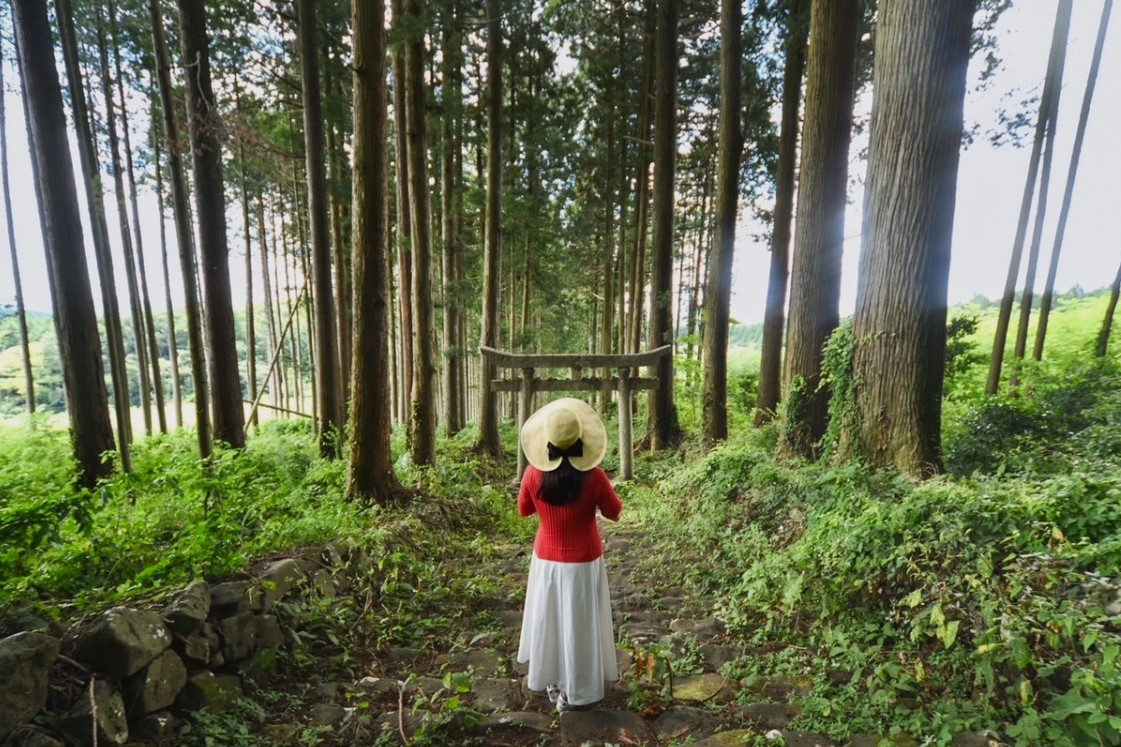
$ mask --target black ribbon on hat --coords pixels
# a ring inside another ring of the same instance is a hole
[[[573,444],[564,449],[558,447],[551,442],[547,442],[548,453],[548,457],[550,461],[556,460],[566,456],[570,458],[583,456],[583,444],[582,439],[577,439]]]

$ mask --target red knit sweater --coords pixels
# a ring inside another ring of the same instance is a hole
[[[603,544],[596,519],[597,507],[606,519],[617,520],[622,510],[622,504],[604,471],[598,466],[585,474],[579,499],[574,503],[564,506],[551,505],[541,496],[542,471],[528,465],[522,479],[518,502],[519,514],[524,517],[537,513],[541,519],[533,550],[539,559],[570,563],[589,562],[603,555]]]

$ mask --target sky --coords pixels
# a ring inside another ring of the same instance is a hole
[[[1002,108],[1016,110],[1018,102],[1041,89],[1057,0],[1017,0],[995,29],[1003,65],[987,89],[976,90],[978,75],[973,65],[965,107],[965,127],[980,126],[976,140],[961,153],[949,285],[949,304],[964,303],[979,294],[998,299],[1003,290],[1027,169],[1032,128],[1028,128],[1025,147],[993,147],[985,136]],[[1121,117],[1121,9],[1111,21],[1083,147],[1056,285],[1060,293],[1077,284],[1090,291],[1111,283],[1121,259],[1121,149],[1112,130]],[[22,103],[14,92],[15,68],[5,59],[5,74],[8,145],[16,239],[25,303],[29,310],[47,312],[51,307],[22,113]],[[1086,77],[1104,0],[1077,0],[1074,10],[1057,126],[1055,158],[1037,290],[1041,287],[1055,233],[1054,225],[1065,185]],[[733,275],[732,318],[746,325],[762,321],[769,262],[765,227],[749,223],[750,210],[744,208],[737,238]],[[843,260],[841,315],[851,314],[856,294],[864,162],[854,157],[850,167],[850,192]],[[143,243],[154,310],[165,305],[159,267],[157,207],[153,194],[142,186],[141,206]],[[231,283],[235,293],[243,293],[240,222],[235,205],[230,206]],[[3,238],[0,265],[0,305],[13,304],[15,297],[7,238]],[[177,267],[172,244],[173,304],[181,306]],[[108,215],[111,236],[119,236],[114,209]],[[123,268],[118,239],[114,241],[115,268]],[[867,110],[871,104],[867,95],[857,105]],[[95,268],[90,250],[89,268],[95,283]],[[867,143],[854,141],[854,156]],[[125,309],[124,282],[118,283]]]

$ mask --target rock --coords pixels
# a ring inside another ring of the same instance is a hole
[[[553,727],[553,718],[542,713],[522,711],[515,712],[494,713],[486,715],[481,721],[480,726],[483,731],[492,733],[499,731],[530,732],[536,734],[546,734],[551,732]]]
[[[305,579],[306,575],[300,562],[292,558],[286,558],[271,563],[265,568],[258,581],[264,593],[263,604],[263,609],[267,611],[272,609],[276,602],[284,598],[297,584]]]
[[[150,713],[135,723],[132,729],[133,737],[157,744],[168,743],[176,737],[180,722],[170,713],[166,711],[161,711],[156,713]]]
[[[473,698],[471,704],[473,709],[483,713],[491,713],[508,709],[511,692],[510,682],[506,680],[490,679],[484,679],[473,682],[471,690]]]
[[[59,654],[59,642],[55,638],[39,632],[22,632],[0,640],[0,741],[18,727],[29,722],[45,706],[48,693],[49,670]]]
[[[123,682],[122,693],[127,713],[133,718],[167,708],[175,702],[176,697],[187,681],[187,670],[181,658],[172,650],[168,649],[134,675]]]
[[[261,648],[247,660],[239,665],[238,673],[244,681],[255,681],[262,680],[275,668],[279,655],[279,648]]]
[[[322,683],[314,687],[313,691],[317,697],[321,698],[327,701],[335,701],[341,696],[346,687],[340,682],[329,682]]]
[[[6,747],[65,747],[65,743],[37,727],[23,727],[7,741],[3,743]]]
[[[624,632],[633,640],[637,642],[649,642],[658,640],[664,635],[665,631],[661,626],[649,623],[639,622],[629,622],[619,626],[620,631]]]
[[[377,718],[376,722],[381,728],[383,734],[394,734],[399,741],[402,724],[405,736],[411,739],[429,714],[424,711],[415,711],[407,708],[403,713],[396,710],[384,713]]]
[[[699,741],[693,744],[692,747],[741,747],[745,744],[749,744],[751,739],[757,737],[757,732],[750,730],[735,730],[715,734]]]
[[[266,726],[264,730],[266,736],[271,740],[279,744],[294,744],[298,742],[299,727],[295,724],[283,723],[281,724],[271,724]]]
[[[246,660],[256,651],[258,629],[257,616],[248,610],[220,620],[217,625],[222,643],[221,652],[226,662],[231,663]]]
[[[220,641],[217,630],[213,624],[205,623],[202,627],[186,636],[175,641],[173,647],[189,667],[204,668],[217,665],[212,662],[214,655],[220,651]]]
[[[561,713],[559,719],[563,744],[577,746],[590,742],[594,744],[614,743],[633,744],[641,744],[649,741],[648,729],[644,720],[637,714],[632,712],[609,710],[569,710]]]
[[[512,631],[520,630],[523,620],[523,611],[516,609],[499,610],[492,613],[505,628]]]
[[[57,725],[69,743],[81,745],[106,744],[116,745],[123,744],[128,740],[129,734],[124,703],[118,689],[107,680],[94,680],[91,694],[89,687],[83,689],[83,693],[67,713],[58,720]],[[96,712],[96,727],[93,721]],[[96,728],[96,740],[93,734]]]
[[[87,665],[95,671],[113,678],[124,678],[137,672],[171,645],[172,636],[160,617],[154,612],[117,607],[106,612],[76,638],[73,658]]]
[[[363,691],[373,694],[392,693],[396,694],[398,692],[400,685],[398,681],[391,678],[366,676],[356,684]]]
[[[335,576],[329,571],[325,569],[318,569],[313,572],[310,577],[310,587],[316,595],[322,598],[332,599],[337,596],[339,589],[337,588]]]
[[[700,733],[706,734],[711,732],[719,722],[712,714],[705,710],[689,706],[673,705],[657,717],[654,723],[654,727],[662,740],[676,739],[680,740],[688,736],[696,736]]]
[[[809,732],[784,731],[781,734],[784,741],[785,747],[836,747],[835,743],[827,737]]]
[[[713,701],[719,703],[725,703],[731,701],[735,695],[733,681],[719,674],[709,673],[680,678],[674,682],[673,696],[676,700],[688,702],[704,702]]]
[[[504,668],[501,657],[493,651],[483,649],[479,650],[451,653],[437,656],[435,662],[437,666],[444,666],[453,671],[462,671],[470,669],[482,675],[491,675],[499,672]]]
[[[714,638],[724,633],[725,625],[723,621],[714,617],[698,619],[688,619],[680,618],[670,621],[670,630],[677,633],[684,633],[699,638]]]
[[[788,704],[758,703],[745,706],[741,711],[744,716],[754,722],[764,727],[778,729],[783,729],[795,718],[800,714],[800,709]]]
[[[226,617],[249,611],[261,611],[263,602],[263,594],[259,586],[248,581],[231,581],[211,586],[211,612],[213,616],[220,618]]]
[[[742,651],[738,647],[726,645],[712,644],[703,644],[700,648],[705,661],[706,668],[715,672],[719,672],[724,665],[737,659],[742,655]]]
[[[197,580],[189,584],[186,589],[179,593],[164,612],[163,616],[172,632],[184,636],[192,633],[200,628],[206,620],[210,612],[211,600],[210,587],[205,582]]]
[[[826,678],[829,683],[837,688],[848,684],[852,681],[854,674],[851,670],[838,670],[835,669],[826,671]]]
[[[239,678],[234,675],[217,675],[207,670],[189,678],[176,700],[176,705],[185,710],[192,711],[206,709],[215,712],[224,711],[234,704],[243,694]]]
[[[387,662],[398,665],[405,666],[411,666],[420,660],[431,656],[431,652],[409,647],[394,647],[389,649],[386,655]]]
[[[280,628],[278,619],[273,615],[266,614],[258,617],[257,622],[256,640],[258,649],[263,649],[276,648],[284,644],[285,638],[282,629]]]
[[[664,596],[654,601],[654,606],[659,609],[669,611],[676,611],[681,609],[683,605],[683,598],[679,596]]]
[[[1005,744],[1001,739],[999,735],[989,730],[977,732],[961,733],[953,736],[951,743],[951,747],[1001,747]]]
[[[339,705],[331,703],[319,703],[312,707],[310,715],[310,723],[319,726],[332,726],[340,723],[347,717],[347,710]]]
[[[813,686],[813,678],[808,676],[779,676],[775,677],[761,677],[743,682],[743,689],[755,696],[770,701],[781,701],[788,700],[795,696],[804,695],[810,692]]]

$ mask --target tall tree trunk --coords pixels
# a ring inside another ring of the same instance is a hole
[[[146,274],[143,241],[140,226],[139,210],[134,161],[132,153],[127,102],[125,95],[122,70],[116,5],[115,0],[110,0],[108,5],[112,48],[114,56],[114,66],[120,109],[125,160],[125,172],[128,178],[129,195],[137,271],[140,287],[140,297],[146,334],[147,358],[151,368],[151,384],[154,394],[158,425],[161,433],[167,433],[167,422],[163,382],[160,367],[160,356]]]
[[[486,206],[485,215],[483,282],[482,334],[481,345],[489,347],[497,346],[500,322],[498,305],[501,281],[502,227],[502,154],[501,150],[502,118],[502,31],[501,26],[502,0],[487,0],[487,120]],[[496,397],[489,387],[495,373],[484,356],[480,372],[479,427],[478,445],[483,453],[497,457],[501,451],[498,429]]]
[[[441,206],[442,220],[444,317],[443,322],[444,354],[443,383],[445,410],[444,419],[448,435],[454,435],[461,429],[464,421],[462,403],[458,384],[463,354],[458,340],[460,320],[457,265],[459,250],[459,215],[456,211],[455,196],[459,189],[456,152],[459,146],[454,120],[462,116],[461,67],[461,51],[462,41],[458,26],[456,0],[443,0],[444,22],[442,64],[442,92],[443,114],[441,119],[443,144]]]
[[[344,403],[331,273],[331,246],[329,224],[324,123],[319,80],[319,55],[316,20],[316,0],[298,0],[299,34],[308,197],[310,220],[312,271],[312,297],[315,308],[315,373],[317,388],[320,453],[329,459],[337,456],[344,423]]]
[[[206,367],[206,351],[204,345],[202,328],[203,324],[195,265],[193,235],[187,187],[182,161],[182,153],[189,146],[181,141],[171,80],[171,62],[164,31],[164,22],[159,0],[149,0],[149,6],[163,119],[164,136],[168,149],[174,220],[176,228],[178,251],[183,282],[195,404],[195,415],[200,458],[207,461],[213,451],[209,388]]]
[[[294,265],[292,269],[294,279],[298,275],[304,279],[296,293],[294,304],[296,308],[302,308],[304,315],[304,325],[307,337],[307,369],[311,372],[308,381],[311,413],[318,413],[318,394],[316,361],[317,353],[313,300],[305,295],[310,295],[314,281],[309,259],[308,237],[304,218],[308,202],[304,200],[300,187],[298,159],[293,159],[292,167],[293,205],[296,227]],[[297,320],[295,327],[298,363],[303,371],[302,354],[304,349],[300,336],[300,325]],[[325,432],[320,424],[321,433]],[[292,130],[296,129],[293,121]]]
[[[801,456],[815,457],[827,426],[829,391],[820,386],[823,346],[839,323],[840,278],[855,79],[855,64],[861,8],[860,0],[812,2],[805,117],[792,274],[784,381],[788,394],[798,380],[803,388],[801,396],[788,400],[783,433],[783,451]]]
[[[87,106],[87,99],[79,62],[71,0],[58,0],[56,7],[70,94],[82,172],[87,187],[85,192],[95,251],[110,358],[110,369],[113,385],[115,410],[122,467],[127,472],[131,472],[131,402],[124,346],[113,266],[104,211],[104,198]],[[58,271],[71,271],[65,266]]]
[[[1059,0],[1047,67],[1041,97],[1028,169],[1006,282],[999,309],[986,387],[987,395],[995,395],[999,388],[1008,333],[1023,251],[1045,137],[1048,131],[1052,101],[1059,94],[1073,0]]]
[[[765,311],[755,425],[764,425],[772,420],[781,397],[783,335],[789,265],[789,250],[793,212],[802,83],[806,54],[806,42],[809,29],[807,14],[810,0],[791,0],[787,25],[778,162],[776,172],[776,193],[770,249],[771,257]]]
[[[221,126],[211,83],[207,16],[204,0],[178,0],[183,61],[187,78],[185,86],[192,154],[203,288],[207,312],[205,318],[208,335],[210,381],[213,398],[214,438],[239,449],[245,445],[244,412],[236,348],[228,260],[220,133]]]
[[[409,422],[407,403],[411,401],[414,369],[413,349],[414,339],[413,303],[409,296],[412,292],[411,213],[410,181],[408,173],[406,56],[404,45],[399,43],[393,47],[393,105],[395,130],[396,180],[396,231],[397,243],[399,308],[401,362],[400,360],[401,395],[399,399],[399,411],[402,422]],[[401,0],[391,0],[394,36],[403,37],[407,32],[402,29],[403,10]]]
[[[122,163],[114,103],[113,82],[109,71],[107,38],[101,2],[95,2],[96,34],[102,96],[105,102],[106,122],[110,150],[109,163],[114,185],[114,193],[123,254],[137,360],[137,369],[142,411],[146,435],[151,435],[153,430],[152,403],[143,309],[140,294],[134,247],[130,230],[126,191],[124,185],[124,168]]]
[[[1114,314],[1118,303],[1118,299],[1121,294],[1121,266],[1119,266],[1118,271],[1110,287],[1110,295],[1103,321],[1098,337],[1096,347],[1096,357],[1105,357],[1110,337]]]
[[[250,207],[247,179],[247,172],[243,139],[238,138],[238,158],[240,165],[240,193],[242,212],[246,283],[246,297],[245,316],[246,366],[249,400],[257,402],[258,390],[256,367],[256,340],[254,320],[254,305],[252,263],[252,245]],[[259,425],[256,411],[254,410],[251,417],[251,425],[255,427]],[[237,105],[240,111],[240,96]]]
[[[15,237],[14,220],[11,203],[6,128],[6,119],[3,68],[3,43],[0,39],[0,179],[2,177],[3,201],[12,269],[12,279],[14,287],[23,365],[26,404],[29,414],[34,414],[36,408],[34,383],[30,353],[30,346]],[[22,99],[27,95],[21,87],[19,92]]]
[[[656,65],[656,87],[654,121],[653,230],[651,252],[653,258],[649,342],[650,349],[673,343],[672,282],[674,235],[674,204],[676,153],[676,96],[678,13],[678,0],[657,0]],[[674,397],[674,358],[672,353],[660,358],[656,368],[659,385],[650,395],[649,426],[651,448],[657,450],[668,448],[678,441],[680,433]]]
[[[429,187],[428,183],[425,63],[424,35],[418,31],[424,28],[425,11],[423,0],[405,0],[409,27],[415,30],[409,37],[406,48],[406,108],[409,191],[411,201],[412,289],[414,332],[414,378],[411,396],[410,453],[415,465],[433,465],[435,460],[436,418],[434,385],[436,372],[433,347],[434,317],[432,305],[432,260]]]
[[[649,211],[650,169],[652,162],[652,152],[651,139],[653,123],[655,71],[657,0],[646,0],[644,11],[644,74],[641,93],[637,155],[638,159],[638,173],[635,203],[636,228],[633,259],[630,266],[629,285],[631,304],[628,322],[629,351],[636,354],[641,347],[644,292],[646,281],[646,244],[648,235]]]
[[[704,308],[703,361],[704,365],[703,440],[708,444],[727,439],[727,354],[729,331],[732,265],[738,204],[740,163],[744,142],[740,119],[741,103],[742,39],[742,0],[722,0],[721,23],[721,84],[719,164],[716,209],[717,235],[709,268]]]
[[[884,0],[880,5],[875,48],[874,89],[858,293],[855,313],[851,413],[856,419],[842,439],[842,449],[875,465],[893,465],[902,472],[925,476],[941,468],[940,434],[946,336],[947,290],[966,77],[974,0]]]
[[[161,140],[155,129],[158,120],[155,100],[153,96],[151,111],[151,138],[154,156],[154,166],[158,207],[160,244],[163,282],[164,286],[168,332],[167,337],[173,387],[173,398],[177,428],[183,428],[182,392],[182,385],[178,362],[178,353],[167,249],[167,241],[165,219],[165,204],[163,180],[163,169],[160,144]]]
[[[1093,97],[1113,1],[1105,0],[1099,25],[1099,30],[1088,75],[1062,203],[1058,220],[1048,273],[1041,302],[1040,315],[1033,350],[1034,360],[1041,361],[1053,299],[1054,285],[1073,193],[1089,112]]]
[[[394,472],[390,442],[392,430],[387,339],[389,309],[388,288],[389,255],[386,201],[387,101],[385,86],[386,40],[384,26],[384,1],[353,3],[354,136],[353,143],[353,229],[354,315],[349,452],[347,495],[352,500],[390,504],[407,498]]]
[[[28,0],[13,0],[13,23],[31,123],[29,137],[39,179],[40,209],[46,217],[45,243],[59,338],[59,348],[74,448],[84,486],[92,490],[100,478],[110,475],[113,464],[102,460],[103,453],[114,449],[94,303],[84,254],[81,223],[53,45],[45,3]]]
[[[343,229],[343,217],[345,201],[343,186],[346,180],[342,151],[334,122],[327,120],[328,195],[330,202],[331,236],[334,256],[336,317],[338,340],[337,348],[339,355],[344,417],[348,407],[351,365],[351,290],[349,256]],[[324,48],[325,85],[328,96],[341,93],[335,89],[332,59],[329,48]]]
[[[281,351],[278,356],[278,365],[277,369],[278,385],[286,409],[291,409],[291,400],[296,384],[287,367],[294,360],[294,356],[290,351],[284,349],[286,343],[284,331],[280,327],[280,319],[290,317],[290,307],[286,312],[282,304],[281,289],[285,284],[281,282],[281,265],[286,266],[286,240],[284,236],[282,209],[282,197],[278,196],[276,207],[273,212],[272,235],[273,301],[275,305],[278,335],[276,339],[276,345]]]
[[[258,195],[257,206],[258,242],[266,323],[267,345],[268,354],[270,359],[278,355],[277,325],[273,308],[273,293],[268,260],[269,252],[266,231],[264,199],[262,195]],[[265,382],[262,386],[268,386],[273,404],[280,405],[282,393],[279,383],[281,366],[275,369],[272,383]]]

